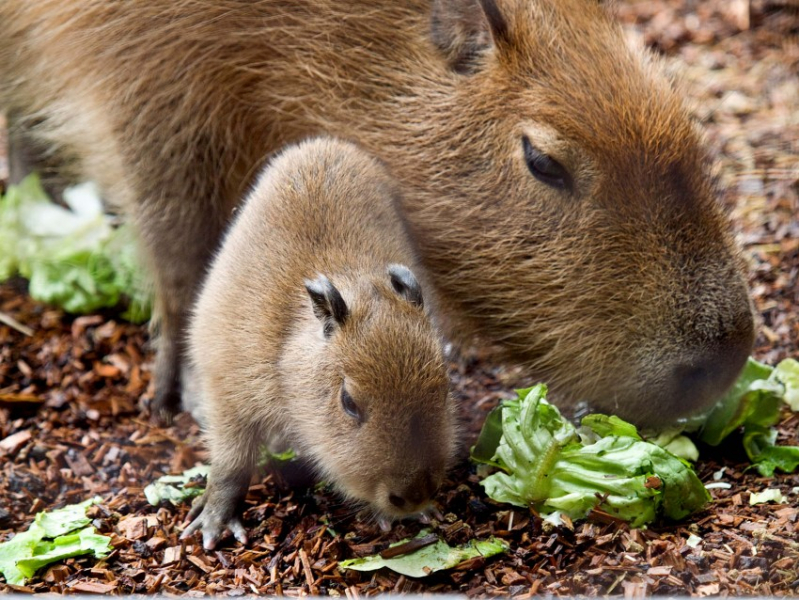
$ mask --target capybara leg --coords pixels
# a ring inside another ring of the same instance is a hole
[[[238,515],[238,511],[248,489],[251,475],[250,471],[228,472],[221,472],[214,468],[209,478],[209,485],[203,495],[196,499],[188,516],[191,522],[181,535],[181,539],[186,539],[198,531],[202,531],[203,545],[206,550],[213,550],[224,535],[226,531],[230,531],[238,542],[246,544],[248,540],[246,531]]]
[[[36,169],[35,153],[28,137],[20,127],[12,124],[8,132],[8,150],[9,184],[16,185],[20,183],[24,177]]]
[[[34,172],[39,174],[43,188],[50,197],[58,203],[63,204],[63,190],[70,182],[63,174],[64,161],[58,156],[47,150],[45,146],[31,135],[26,125],[22,124],[12,113],[8,118],[9,123],[8,138],[8,152],[9,184],[18,185],[25,177]]]
[[[152,416],[164,424],[170,424],[181,407],[181,371],[185,353],[185,340],[188,315],[211,256],[219,240],[221,224],[213,205],[185,202],[189,209],[175,210],[175,204],[155,203],[140,205],[137,216],[142,239],[155,275],[156,291],[156,309],[159,337],[155,369],[155,395],[151,408]]]
[[[176,310],[169,301],[161,301],[159,328],[160,332],[155,368],[155,395],[151,408],[152,415],[161,423],[165,425],[170,425],[174,417],[181,409],[181,387],[180,372],[183,352],[181,343],[186,319],[182,311]]]
[[[202,531],[203,545],[206,550],[213,550],[228,529],[240,543],[247,543],[247,535],[239,516],[240,506],[246,495],[262,442],[262,437],[256,427],[258,420],[229,407],[217,405],[208,415],[211,422],[208,432],[208,442],[211,454],[212,469],[209,478],[209,484],[204,494],[194,504],[188,518],[192,521],[180,537],[185,539],[198,531]],[[223,402],[222,398],[214,398],[218,402]]]

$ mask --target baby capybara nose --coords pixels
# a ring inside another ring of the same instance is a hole
[[[406,479],[406,484],[402,488],[391,491],[388,496],[389,503],[398,509],[409,512],[413,512],[422,507],[422,505],[429,501],[435,493],[437,488],[430,473],[425,472]]]

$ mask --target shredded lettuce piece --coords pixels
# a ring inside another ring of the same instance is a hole
[[[35,574],[39,568],[69,557],[92,554],[97,558],[104,558],[111,550],[111,538],[96,533],[94,527],[88,526],[91,521],[86,515],[86,510],[93,504],[100,502],[100,498],[96,497],[79,504],[67,506],[53,511],[38,513],[28,530],[17,534],[10,540],[0,544],[0,571],[8,584],[22,585]]]
[[[634,426],[614,416],[590,415],[583,419],[579,431],[544,399],[548,388],[541,384],[518,392],[518,398],[502,404],[499,411],[503,432],[492,454],[490,447],[496,431],[493,425],[486,437],[482,435],[471,454],[474,460],[499,467],[499,471],[485,478],[482,483],[488,495],[495,500],[521,506],[532,506],[544,516],[558,510],[572,519],[584,518],[593,508],[600,508],[638,527],[662,517],[678,520],[703,507],[709,499],[709,495],[689,464],[656,445],[643,441]]]
[[[183,472],[181,475],[164,475],[144,488],[145,497],[151,505],[157,506],[162,502],[167,501],[176,506],[188,501],[204,493],[205,486],[192,486],[186,487],[186,484],[199,478],[208,478],[210,471],[210,466],[201,464]],[[269,451],[266,447],[262,447],[258,466],[270,466],[274,468],[282,468],[297,457],[296,452],[290,448],[282,452],[277,453]]]
[[[5,196],[0,198],[0,282],[18,273],[29,280],[29,293],[37,300],[59,306],[70,313],[89,313],[105,307],[114,307],[127,300],[128,310],[122,317],[137,323],[149,318],[150,291],[138,258],[133,231],[129,225],[114,226],[112,218],[104,214],[98,192],[93,184],[87,183],[64,190],[65,208],[54,203],[47,197],[37,176],[31,174],[16,186],[10,186]]]
[[[385,567],[408,577],[424,577],[438,571],[452,568],[467,560],[481,556],[486,558],[507,551],[509,545],[502,540],[492,537],[487,540],[472,540],[464,545],[453,548],[441,540],[412,552],[391,558],[383,558],[379,555],[375,555],[340,561],[339,568],[363,571],[372,571]],[[415,537],[419,538],[426,536],[429,532],[425,529]],[[407,539],[391,546],[407,543]]]
[[[289,463],[295,460],[298,456],[295,450],[291,448],[286,449],[280,452],[274,452],[265,446],[261,448],[258,464],[261,467],[267,467],[267,466],[278,469],[285,467]]]
[[[780,490],[775,488],[771,488],[758,492],[752,492],[750,495],[749,505],[756,505],[770,502],[774,502],[778,504],[784,504],[788,502],[788,500]]]
[[[792,359],[783,360],[774,369],[750,358],[738,379],[731,389],[708,415],[697,434],[699,439],[711,445],[717,445],[733,431],[743,428],[743,445],[747,455],[761,476],[771,477],[777,469],[787,473],[794,472],[799,466],[799,446],[780,446],[776,444],[777,433],[773,426],[779,421],[780,411],[783,402],[796,412],[799,402],[799,362]]]
[[[199,477],[207,478],[211,467],[207,465],[199,465],[179,475],[170,475],[162,476],[153,483],[145,486],[144,493],[147,500],[152,506],[157,506],[163,501],[168,501],[177,506],[203,493],[205,487],[183,487],[189,482]]]
[[[771,378],[773,368],[749,358],[747,363],[739,377],[732,387],[706,416],[698,432],[698,439],[710,445],[717,445],[730,434],[743,426],[756,424],[765,427],[769,427],[775,424],[779,418],[779,413],[785,386]]]
[[[799,412],[799,361],[792,359],[785,359],[778,364],[772,373],[771,377],[780,382],[785,386],[785,391],[782,399],[787,403],[794,412]]]

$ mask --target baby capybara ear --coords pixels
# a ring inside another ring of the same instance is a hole
[[[387,269],[393,289],[403,298],[413,304],[419,307],[423,307],[423,299],[421,287],[418,281],[410,269],[404,265],[392,264]]]
[[[349,310],[339,291],[326,276],[319,274],[315,280],[305,280],[304,284],[311,300],[313,310],[315,315],[322,323],[325,337],[330,337],[337,326],[343,325],[349,314]]]
[[[433,42],[445,56],[451,68],[460,73],[470,73],[475,65],[475,59],[493,45],[500,46],[509,43],[509,32],[507,22],[495,0],[434,0],[431,15],[431,37]]]

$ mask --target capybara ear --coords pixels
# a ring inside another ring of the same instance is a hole
[[[322,323],[325,337],[330,337],[336,326],[343,325],[349,314],[349,310],[343,298],[338,290],[325,275],[319,274],[315,280],[305,280],[305,286],[311,300],[314,313]]]
[[[494,45],[501,46],[509,43],[509,32],[507,22],[495,0],[434,0],[431,17],[431,34],[433,43],[440,49],[447,59],[452,69],[460,73],[473,72],[478,56]]]
[[[409,302],[419,307],[423,307],[423,299],[421,287],[418,281],[410,269],[404,265],[396,264],[391,264],[387,269],[393,289],[402,297]]]

